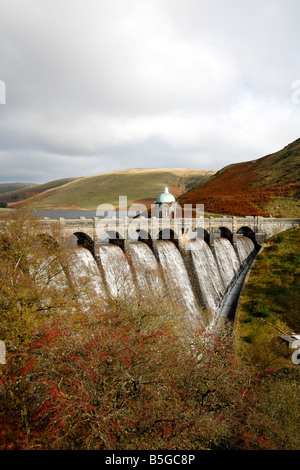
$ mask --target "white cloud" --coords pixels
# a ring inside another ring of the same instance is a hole
[[[1,78],[6,84],[6,105],[0,105],[0,148],[1,180],[45,181],[60,177],[85,175],[112,169],[132,167],[188,167],[216,169],[233,162],[256,158],[279,149],[299,136],[300,105],[294,103],[292,84],[300,78],[300,57],[298,51],[298,22],[300,7],[298,0],[270,0],[246,2],[238,0],[212,0],[208,2],[200,0],[77,0],[11,0],[0,5],[1,31],[0,42]]]

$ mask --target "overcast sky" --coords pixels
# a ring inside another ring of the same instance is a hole
[[[130,168],[192,168],[217,170],[228,164],[254,159],[276,151],[300,137],[300,0],[29,0],[0,0],[0,101],[4,101],[4,83],[6,87],[5,104],[0,104],[0,182],[43,182],[65,177],[85,176],[112,170]]]

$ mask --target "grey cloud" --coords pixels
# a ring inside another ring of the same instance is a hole
[[[218,169],[230,163],[255,158],[279,149],[299,136],[300,106],[292,102],[292,83],[300,78],[300,67],[298,22],[300,7],[298,0],[270,0],[246,2],[235,0],[212,0],[208,2],[200,0],[58,0],[12,0],[0,3],[0,52],[1,60],[0,79],[6,82],[7,103],[0,106],[0,181],[30,181],[42,182],[61,177],[79,176],[128,167],[191,167],[203,169]]]

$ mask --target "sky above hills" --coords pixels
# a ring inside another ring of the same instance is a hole
[[[107,171],[126,168],[192,168],[217,170],[228,164],[254,159],[279,150],[299,137],[300,105],[299,0],[150,0],[11,0],[0,2],[0,182],[20,181],[41,183],[59,178],[85,176]]]

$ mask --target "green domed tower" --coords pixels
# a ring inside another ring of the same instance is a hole
[[[177,206],[177,204],[175,198],[172,194],[169,193],[169,192],[167,184],[164,189],[164,192],[160,194],[159,195],[156,200],[155,204],[156,208],[156,216],[160,218],[165,217],[169,217],[171,214],[175,214],[175,210]]]
[[[175,202],[175,199],[173,195],[169,193],[167,184],[164,189],[164,192],[159,195],[156,200],[156,203],[170,203]]]

